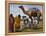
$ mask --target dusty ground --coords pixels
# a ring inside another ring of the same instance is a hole
[[[43,32],[43,21],[40,21],[37,27],[35,28],[31,28],[33,29],[26,28],[23,30],[21,31],[24,32]]]
[[[25,32],[43,32],[43,21],[40,21],[38,27],[37,27],[33,29],[26,28],[22,31]]]

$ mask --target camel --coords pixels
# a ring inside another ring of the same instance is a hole
[[[25,10],[23,6],[19,6],[19,7],[23,12],[25,14],[29,16],[29,17],[32,21],[31,22],[34,23],[33,21],[35,21],[36,24],[40,23],[39,22],[39,19],[41,15],[40,9],[39,11],[38,9],[35,13],[35,11],[30,12],[26,11]],[[36,18],[38,19],[34,18],[36,19],[34,20],[33,20],[34,16],[38,17]],[[33,18],[32,17],[33,15]]]
[[[29,12],[25,11],[24,7],[23,6],[19,6],[19,7],[23,12],[25,14],[29,16],[31,16],[31,12]]]
[[[40,14],[39,16],[40,18],[41,14],[40,10],[36,11],[37,12],[33,11],[31,12],[25,11],[25,10],[23,6],[19,6],[19,7],[23,12],[25,14],[29,16],[30,18],[33,14],[33,16],[39,14]]]

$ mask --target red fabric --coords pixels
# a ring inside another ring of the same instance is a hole
[[[10,32],[13,32],[14,30],[14,22],[12,17],[10,17],[9,20],[9,28]]]

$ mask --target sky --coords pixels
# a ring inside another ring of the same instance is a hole
[[[27,15],[23,13],[23,11],[18,7],[21,6],[21,5],[22,4],[10,4],[10,14],[13,14],[14,17],[19,15],[20,14],[22,16],[27,16]],[[23,6],[26,11],[29,9],[34,8],[32,7],[38,8],[42,13],[42,6],[38,5],[33,5],[29,4],[31,5],[27,4],[29,5],[22,5]]]

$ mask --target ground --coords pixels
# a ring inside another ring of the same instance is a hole
[[[25,32],[43,32],[43,21],[40,21],[38,27],[37,27],[33,29],[29,29],[27,28],[26,30],[26,28],[22,31]]]
[[[24,32],[43,32],[43,21],[40,21],[38,27],[32,29],[26,28],[23,30],[21,31]]]

